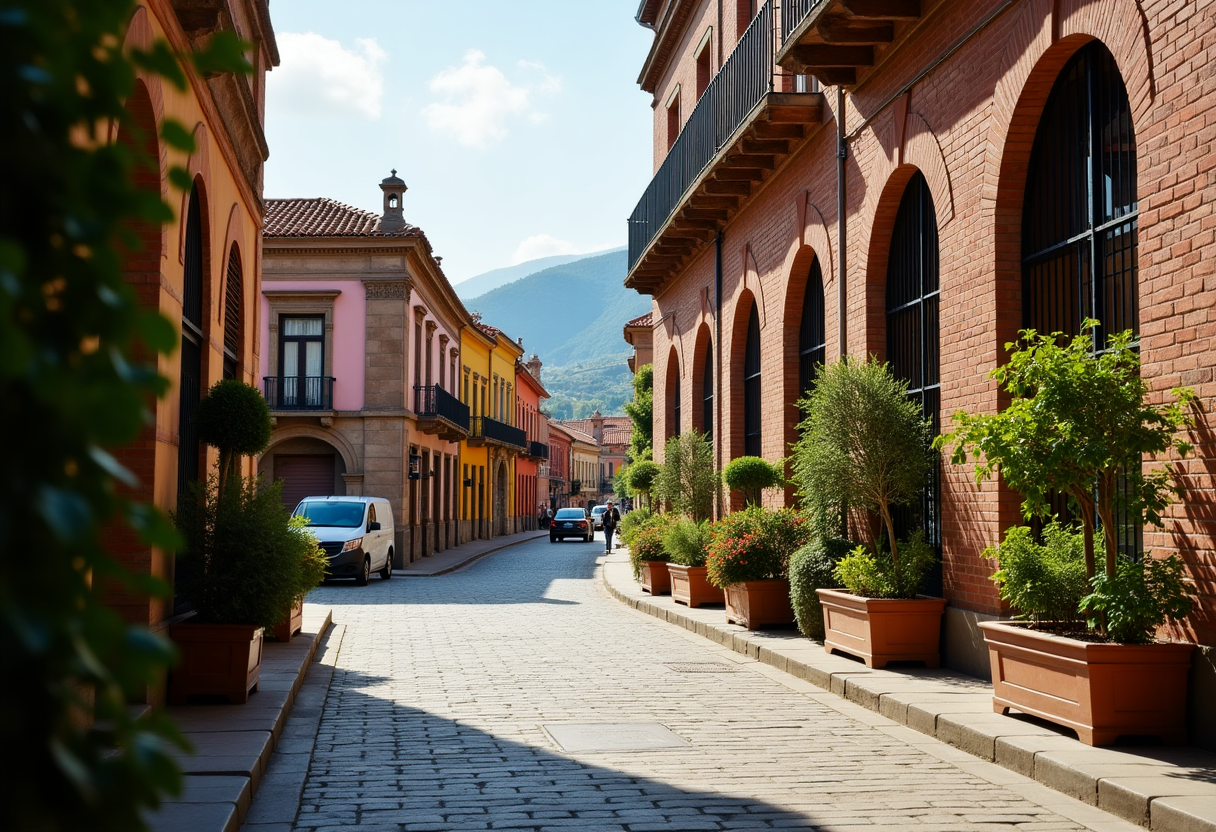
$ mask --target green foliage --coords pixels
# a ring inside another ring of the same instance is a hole
[[[620,539],[625,546],[632,547],[635,535],[646,523],[653,516],[653,512],[647,507],[640,507],[633,510],[624,515],[618,530]]]
[[[1115,642],[1124,643],[1148,643],[1152,640],[1158,627],[1168,621],[1176,622],[1189,614],[1193,605],[1193,592],[1185,579],[1185,566],[1176,554],[1167,558],[1155,559],[1147,556],[1138,563],[1120,559],[1114,575],[1099,574],[1092,579],[1092,592],[1080,601],[1080,610],[1089,616],[1089,624]]]
[[[195,606],[200,622],[253,624],[271,629],[282,619],[285,610],[323,579],[327,562],[314,537],[301,522],[293,522],[282,504],[281,482],[259,489],[257,480],[238,480],[238,486],[220,491],[217,477],[212,476],[206,485],[194,482],[175,519],[186,542],[178,557],[178,589],[182,597]]]
[[[659,498],[668,502],[674,512],[690,516],[696,520],[710,519],[720,483],[719,477],[714,469],[713,446],[707,435],[693,430],[671,438],[667,442],[664,453],[664,461],[652,487],[653,491]]]
[[[667,515],[655,515],[646,519],[633,536],[633,542],[630,546],[630,560],[635,578],[640,578],[641,562],[646,561],[669,561],[670,557],[663,543],[665,531],[671,522],[671,517]]]
[[[629,416],[633,424],[630,443],[627,453],[629,459],[635,462],[652,459],[653,451],[653,364],[648,364],[638,367],[633,380],[633,398],[624,405],[625,414]]]
[[[984,557],[997,557],[999,569],[993,576],[1001,595],[1022,618],[1066,632],[1081,627],[1079,604],[1089,589],[1085,570],[1084,541],[1082,533],[1053,521],[1043,531],[1043,544],[1037,543],[1028,527],[1014,527],[1007,530],[1003,543],[984,551]]]
[[[627,472],[629,489],[632,494],[639,495],[649,504],[652,490],[661,470],[658,464],[650,460],[640,460],[632,463],[625,469]]]
[[[1143,470],[1144,455],[1186,454],[1191,447],[1176,434],[1190,422],[1186,410],[1195,398],[1189,389],[1174,389],[1175,402],[1165,405],[1148,404],[1149,387],[1140,376],[1140,362],[1131,329],[1109,338],[1106,350],[1094,355],[1094,333],[1099,323],[1087,320],[1080,335],[1063,345],[1061,334],[1041,335],[1032,330],[1022,330],[1020,343],[1005,345],[1011,354],[1009,362],[990,373],[1012,397],[1008,406],[997,414],[954,413],[953,431],[934,440],[937,448],[953,445],[954,464],[966,462],[969,448],[977,457],[975,475],[978,482],[996,473],[1022,495],[1025,517],[1046,517],[1050,511],[1049,498],[1052,491],[1066,493],[1083,525],[1087,575],[1095,575],[1094,516],[1099,518],[1103,532],[1107,576],[1115,576],[1118,547],[1115,513],[1120,506],[1129,518],[1160,526],[1162,511],[1179,491],[1167,462],[1152,471]]]
[[[791,602],[799,630],[805,637],[823,640],[825,633],[823,613],[816,590],[822,588],[833,588],[840,585],[834,573],[837,564],[856,546],[852,542],[836,538],[817,537],[799,548],[791,555],[789,565],[789,577],[791,592]]]
[[[239,472],[235,462],[239,457],[259,454],[268,446],[272,429],[268,404],[257,389],[237,379],[225,379],[215,383],[199,403],[196,415],[196,423],[200,440],[220,451],[219,466],[221,484]]]
[[[768,510],[758,507],[751,507],[727,515],[712,524],[709,552],[706,562],[708,582],[719,588],[742,582],[787,577],[789,559],[795,550],[809,540],[810,530],[803,517],[792,509]]]
[[[897,561],[881,544],[873,551],[863,546],[857,546],[837,564],[833,574],[839,582],[852,593],[864,597],[906,599],[916,597],[919,585],[935,560],[935,552],[924,539],[922,532],[918,530],[903,545],[901,555]]]
[[[839,518],[842,505],[875,513],[885,528],[888,542],[896,539],[891,507],[911,502],[923,491],[930,468],[929,431],[919,405],[907,397],[907,383],[894,378],[887,364],[874,361],[839,360],[823,368],[812,391],[799,403],[805,414],[792,455],[793,476],[815,529],[821,534],[839,533]],[[892,543],[889,559],[899,561],[898,544]]]
[[[783,487],[785,483],[782,467],[759,457],[743,456],[730,461],[723,470],[723,479],[728,489],[742,491],[747,505],[759,505],[763,490],[771,488]]]
[[[711,536],[711,524],[707,521],[695,521],[686,517],[680,517],[667,526],[663,539],[663,545],[669,556],[671,561],[681,565],[698,567],[706,564]]]
[[[18,830],[143,830],[141,811],[181,784],[165,741],[180,737],[161,712],[136,720],[127,707],[128,698],[158,682],[174,653],[166,640],[125,622],[103,604],[103,588],[117,584],[136,598],[169,592],[162,583],[128,575],[102,545],[129,529],[145,545],[173,549],[178,539],[162,514],[125,496],[137,480],[111,452],[135,440],[151,421],[149,405],[168,389],[155,364],[178,344],[175,329],[156,309],[141,308],[122,271],[124,252],[138,251],[142,243],[132,229],[173,219],[159,192],[138,189],[136,170],[159,170],[159,160],[144,157],[141,131],[122,106],[135,88],[136,67],[184,88],[182,61],[163,41],[125,56],[121,45],[134,8],[132,0],[11,0],[0,7],[0,156],[5,162],[0,198],[0,430],[11,439],[0,472],[0,518],[5,554],[0,560],[0,709],[5,747],[16,756],[0,782],[0,828]],[[232,35],[217,32],[200,62],[217,71],[234,71]],[[169,148],[191,150],[190,133],[179,124],[165,123],[161,137]],[[135,141],[110,143],[113,127]],[[185,172],[177,167],[170,174],[176,183]]]

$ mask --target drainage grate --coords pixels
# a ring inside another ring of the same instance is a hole
[[[661,724],[655,723],[593,723],[589,724],[545,724],[541,726],[559,746],[569,752],[604,752],[679,749],[688,747],[689,743]]]
[[[683,673],[731,673],[738,672],[738,666],[724,663],[706,662],[708,663],[669,663],[665,665],[674,672]]]

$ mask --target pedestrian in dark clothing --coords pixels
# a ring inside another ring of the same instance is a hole
[[[620,514],[611,501],[607,501],[605,510],[602,515],[602,522],[605,536],[606,546],[606,552],[610,552],[613,547],[612,542],[614,533],[617,526],[620,522]]]

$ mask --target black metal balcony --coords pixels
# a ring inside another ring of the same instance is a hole
[[[322,411],[333,410],[333,386],[336,378],[332,377],[264,376],[264,396],[271,410],[312,411]]]
[[[526,432],[521,429],[488,417],[473,417],[471,421],[472,429],[469,438],[469,444],[475,446],[489,444],[496,445],[517,451],[525,451],[527,447]]]
[[[415,411],[417,415],[419,431],[437,436],[448,441],[459,441],[469,436],[470,414],[469,407],[450,393],[437,385],[415,385]]]
[[[772,2],[760,9],[731,54],[705,90],[629,220],[629,272],[625,285],[644,293],[655,294],[672,274],[710,239],[750,195],[754,186],[765,179],[810,133],[811,127],[822,122],[822,97],[817,93],[777,93],[775,60],[776,36]]]
[[[788,71],[813,75],[824,85],[854,86],[857,82],[859,70],[873,66],[876,61],[876,51],[895,40],[898,25],[919,20],[922,0],[783,0],[782,17],[783,43],[777,55],[777,63]]]

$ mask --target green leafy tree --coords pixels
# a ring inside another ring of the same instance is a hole
[[[888,364],[875,361],[839,360],[824,367],[813,390],[800,403],[806,418],[799,425],[801,436],[793,446],[792,463],[793,478],[811,516],[812,527],[820,534],[839,534],[839,525],[829,528],[843,506],[874,513],[885,530],[890,562],[897,567],[899,558],[892,508],[918,498],[930,470],[929,429],[918,404],[907,397],[907,383],[894,378]],[[878,550],[878,534],[871,534],[875,555]]]
[[[721,480],[714,468],[713,447],[708,435],[693,430],[671,438],[666,443],[664,453],[664,459],[652,488],[659,498],[668,502],[675,513],[687,515],[695,520],[710,520]]]
[[[629,488],[631,493],[641,496],[649,507],[651,500],[651,493],[661,469],[659,465],[651,460],[647,459],[634,462],[627,467]]]
[[[625,413],[630,417],[633,427],[629,446],[627,450],[627,457],[632,461],[651,460],[653,455],[653,365],[647,364],[638,368],[633,381],[633,398],[624,404]]]
[[[12,441],[0,470],[0,524],[5,536],[0,578],[0,737],[17,758],[0,781],[0,828],[18,830],[137,830],[145,827],[140,812],[179,787],[179,778],[164,741],[178,736],[162,713],[135,719],[126,706],[130,696],[156,682],[173,656],[170,645],[144,628],[130,626],[104,605],[97,587],[113,581],[133,594],[166,593],[165,585],[126,573],[103,547],[103,533],[127,525],[147,544],[172,549],[178,539],[162,514],[123,495],[137,481],[110,452],[134,440],[150,420],[149,405],[168,388],[156,371],[156,358],[176,348],[176,330],[154,309],[142,309],[122,273],[123,255],[141,246],[133,227],[168,222],[173,214],[158,192],[138,189],[136,169],[159,170],[159,160],[142,156],[142,141],[110,143],[113,126],[139,139],[139,130],[122,106],[134,89],[137,67],[185,88],[180,61],[163,42],[124,55],[122,38],[135,6],[128,0],[13,0],[0,7],[0,156],[5,162],[0,198],[0,428]],[[220,34],[195,61],[196,69],[220,72],[247,68],[236,40]],[[189,152],[190,133],[178,123],[160,125],[165,144]],[[179,186],[190,179],[183,169],[173,169],[170,179]]]
[[[1095,575],[1095,516],[1103,534],[1106,575],[1115,576],[1118,552],[1116,509],[1120,505],[1129,517],[1159,526],[1162,511],[1179,491],[1168,462],[1148,472],[1143,465],[1145,455],[1186,454],[1191,446],[1177,434],[1189,421],[1186,409],[1195,398],[1189,389],[1174,389],[1174,402],[1157,406],[1148,401],[1149,388],[1140,375],[1140,362],[1131,330],[1110,337],[1105,351],[1093,353],[1093,331],[1099,323],[1087,319],[1080,335],[1061,345],[1061,334],[1043,335],[1024,329],[1020,344],[1007,344],[1011,360],[990,373],[1012,397],[1007,407],[995,414],[954,413],[953,431],[935,440],[935,447],[953,446],[953,463],[966,463],[969,449],[975,454],[977,483],[998,472],[1010,487],[1022,494],[1024,516],[1046,518],[1050,510],[1049,497],[1054,490],[1067,495],[1083,528],[1087,577]]]
[[[723,480],[728,488],[739,491],[743,494],[746,504],[750,506],[759,505],[763,490],[784,486],[785,482],[782,468],[759,457],[751,456],[743,456],[730,461],[723,470]]]

